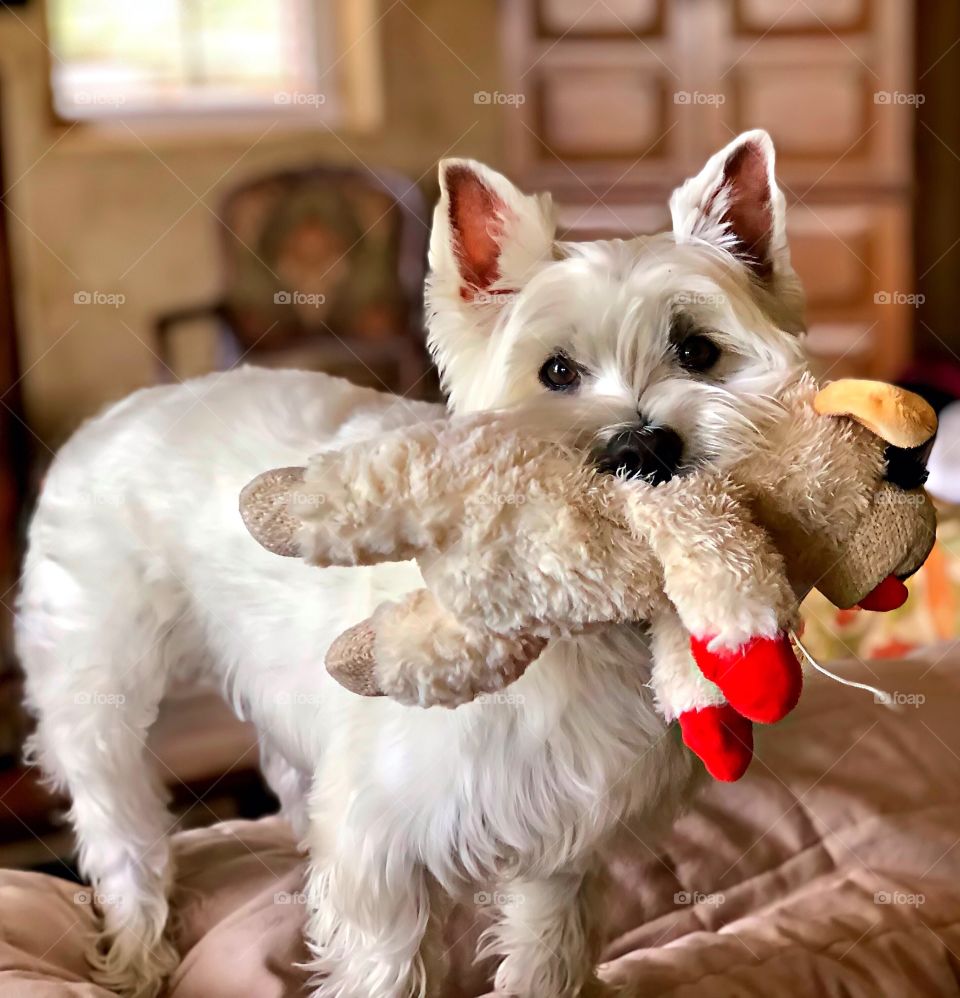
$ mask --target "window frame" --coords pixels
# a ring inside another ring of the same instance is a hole
[[[211,102],[209,107],[197,106],[103,108],[101,113],[73,117],[63,114],[57,103],[53,80],[54,53],[50,37],[48,3],[41,3],[45,64],[46,104],[51,120],[58,128],[90,137],[137,140],[135,131],[188,141],[232,134],[243,135],[274,128],[281,131],[342,129],[357,132],[370,132],[382,124],[383,114],[380,14],[376,0],[330,0],[329,19],[333,28],[333,60],[317,81],[318,90],[326,80],[336,97],[318,111],[310,102]]]

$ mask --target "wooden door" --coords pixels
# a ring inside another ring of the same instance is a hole
[[[572,238],[650,232],[667,226],[666,200],[671,190],[737,133],[758,126],[770,131],[778,151],[778,176],[788,200],[788,227],[796,266],[808,292],[809,348],[821,373],[895,377],[909,357],[914,311],[910,266],[912,139],[917,98],[912,92],[912,4],[905,0],[623,0],[594,5],[585,0],[524,0],[506,6],[504,25],[509,86],[524,96],[515,114],[509,114],[511,171],[528,189],[550,189],[559,202],[561,223]]]

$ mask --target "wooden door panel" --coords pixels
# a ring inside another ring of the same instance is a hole
[[[541,147],[541,155],[553,154],[566,159],[634,159],[646,154],[655,157],[662,155],[666,147],[663,138],[667,128],[668,98],[665,81],[655,70],[636,66],[580,67],[560,66],[547,68],[540,76],[537,93],[540,133],[547,148]]]
[[[818,161],[823,170],[841,158],[848,165],[855,162],[857,170],[870,170],[869,157],[872,150],[871,132],[879,123],[874,116],[870,77],[865,68],[854,62],[813,65],[785,65],[782,61],[762,63],[744,61],[733,71],[729,105],[729,124],[734,133],[757,127],[769,130],[777,148],[778,166],[788,170],[799,161]]]
[[[658,35],[663,32],[665,0],[606,0],[600,3],[586,4],[581,0],[540,0],[537,4],[537,21],[539,35],[549,38],[578,38],[652,36]]]
[[[759,35],[780,35],[800,32],[814,34],[845,33],[865,30],[869,27],[871,1],[867,0],[804,0],[798,3],[791,0],[733,0],[734,20],[737,31]]]
[[[612,201],[608,200],[594,201],[562,201],[557,206],[558,232],[562,240],[583,241],[607,238],[627,238],[637,235],[649,235],[670,229],[670,216],[666,201],[659,203]]]
[[[807,294],[808,348],[817,361],[816,368],[837,378],[836,370],[879,378],[895,378],[908,360],[910,332],[915,316],[909,261],[909,210],[894,198],[846,206],[819,202],[788,208],[788,234],[793,262]]]
[[[809,308],[860,308],[873,292],[871,274],[876,268],[876,233],[859,209],[843,209],[839,216],[831,213],[830,207],[818,206],[813,210],[793,215],[788,228],[793,265],[805,285]]]
[[[800,193],[815,184],[885,187],[909,184],[911,137],[916,110],[909,44],[912,29],[910,4],[899,0],[821,0],[817,3],[788,0],[734,0],[732,16],[718,46],[714,70],[726,97],[710,121],[708,150],[746,128],[765,127],[776,141],[779,174]]]
[[[598,196],[615,184],[664,187],[681,179],[697,125],[693,111],[676,103],[684,86],[684,51],[676,30],[676,7],[668,0],[607,0],[593,5],[575,0],[519,0],[503,5],[507,92],[523,94],[524,100],[505,117],[510,172],[525,186],[580,195],[584,186]]]

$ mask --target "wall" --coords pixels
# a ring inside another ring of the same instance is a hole
[[[148,348],[152,317],[167,308],[207,300],[217,289],[218,271],[213,210],[222,192],[249,177],[279,166],[320,160],[396,167],[432,190],[434,164],[443,155],[471,155],[499,165],[502,150],[502,107],[475,104],[474,92],[498,89],[500,72],[497,5],[476,0],[454,4],[440,0],[382,1],[379,30],[384,62],[385,115],[382,126],[368,135],[340,134],[279,124],[266,136],[259,130],[202,136],[163,136],[132,120],[131,130],[109,140],[83,124],[69,129],[52,121],[47,94],[48,63],[40,0],[25,7],[0,11],[0,76],[2,80],[8,191],[4,199],[10,210],[25,400],[29,422],[43,446],[55,447],[76,423],[109,401],[154,380],[154,360]],[[124,295],[123,306],[76,305],[73,297],[78,290]]]

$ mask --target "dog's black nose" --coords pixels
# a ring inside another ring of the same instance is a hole
[[[610,440],[599,456],[597,464],[600,471],[625,477],[639,477],[655,485],[669,480],[676,473],[682,457],[683,443],[679,435],[668,427],[647,426],[621,430]]]

